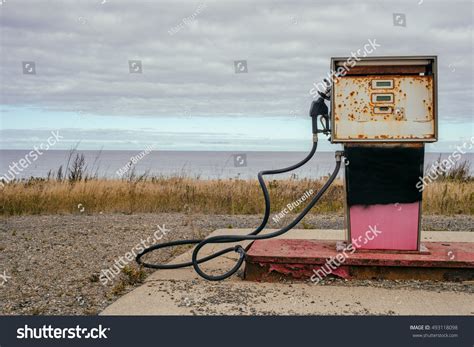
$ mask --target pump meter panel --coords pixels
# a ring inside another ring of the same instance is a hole
[[[343,75],[334,77],[332,95],[332,142],[363,142],[368,141],[391,142],[418,141],[425,142],[436,141],[437,135],[435,58],[412,59],[393,59],[389,60],[380,58],[359,61],[356,65],[346,70],[341,70],[346,58],[333,58],[333,71],[344,71]]]

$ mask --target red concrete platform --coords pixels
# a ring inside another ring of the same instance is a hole
[[[289,239],[270,239],[256,241],[250,245],[246,257],[245,278],[249,280],[266,281],[274,281],[289,277],[296,279],[322,279],[327,276],[335,276],[350,279],[406,279],[454,281],[474,279],[474,243],[464,242],[424,242],[423,246],[427,249],[420,253],[415,253],[371,251],[359,251],[346,248],[344,252],[336,250],[336,244],[341,241]]]

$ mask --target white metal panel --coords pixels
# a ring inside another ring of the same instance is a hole
[[[435,130],[433,90],[433,76],[403,75],[370,75],[368,76],[345,76],[335,81],[333,96],[333,113],[334,141],[348,141],[381,140],[385,141],[410,140],[417,140],[426,141],[435,140]],[[392,88],[373,88],[375,80],[393,80]],[[386,95],[391,93],[394,97],[387,101],[377,101],[376,95]],[[388,107],[384,111],[380,113],[380,107]]]

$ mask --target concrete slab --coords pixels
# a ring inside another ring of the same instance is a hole
[[[356,285],[316,285],[310,282],[280,283],[257,283],[245,281],[238,275],[221,282],[209,282],[202,279],[190,267],[176,270],[158,270],[147,278],[144,284],[119,299],[104,310],[101,315],[285,315],[290,314],[299,315],[390,314],[413,315],[474,315],[474,296],[472,292],[449,290],[437,287],[430,288],[413,286],[405,288],[401,285],[395,288],[383,288],[367,281]],[[309,230],[293,230],[279,238],[340,240],[344,239],[344,230]],[[425,241],[474,242],[474,232],[424,232],[421,237]],[[222,269],[230,269],[239,255],[233,253],[229,253],[202,266],[209,273],[222,273]],[[218,229],[209,236],[250,233],[250,229]],[[216,244],[204,247],[201,256],[229,246]],[[176,258],[172,262],[188,261],[191,257],[192,249]],[[250,242],[240,243],[245,246]]]

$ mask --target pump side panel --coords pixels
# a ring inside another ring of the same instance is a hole
[[[420,208],[422,197],[420,177],[423,177],[424,145],[420,144],[346,144],[344,149],[347,161],[345,168],[346,192],[346,201],[348,208],[349,234],[349,240],[356,248],[367,249],[417,251],[419,243]]]

